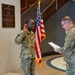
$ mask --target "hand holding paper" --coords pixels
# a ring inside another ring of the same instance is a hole
[[[57,52],[58,48],[59,48],[61,47],[57,45],[52,42],[47,43],[49,44],[53,47],[55,52]]]
[[[58,48],[54,48],[54,51],[57,52],[58,50]]]

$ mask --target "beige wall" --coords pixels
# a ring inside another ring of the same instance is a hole
[[[20,68],[20,60],[19,56],[20,52],[20,46],[16,45],[15,42],[15,38],[17,34],[20,30],[20,21],[21,23],[20,16],[20,0],[0,0],[0,6],[1,6],[1,5],[2,3],[7,4],[14,5],[15,7],[15,28],[2,28],[2,11],[1,7],[0,8],[0,75],[3,75],[4,73],[12,71],[17,69]]]

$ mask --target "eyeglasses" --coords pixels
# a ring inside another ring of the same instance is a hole
[[[65,22],[63,25],[62,23],[62,27],[66,24]]]
[[[66,19],[62,25],[62,27],[70,21],[67,20]]]
[[[64,24],[62,24],[62,28],[66,23],[68,22],[64,22]]]

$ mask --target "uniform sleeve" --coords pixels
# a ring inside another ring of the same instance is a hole
[[[19,45],[21,42],[22,44],[24,37],[25,39],[26,32],[25,32],[22,30],[20,34],[17,35],[15,39],[15,43]]]
[[[74,28],[70,30],[67,35],[65,39],[65,42],[63,47],[58,49],[58,51],[56,51],[62,54],[65,54],[71,51],[72,50],[75,43],[75,28]]]

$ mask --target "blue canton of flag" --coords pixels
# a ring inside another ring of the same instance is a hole
[[[41,43],[42,41],[45,37],[45,33],[43,20],[41,19],[40,8],[40,2],[39,0],[38,5],[36,17],[36,25],[35,36],[35,40],[34,44],[35,50],[36,59],[36,63],[38,66],[42,66],[42,44]]]
[[[39,8],[37,8],[37,12],[36,19],[36,25],[39,26],[40,24],[40,13]]]

